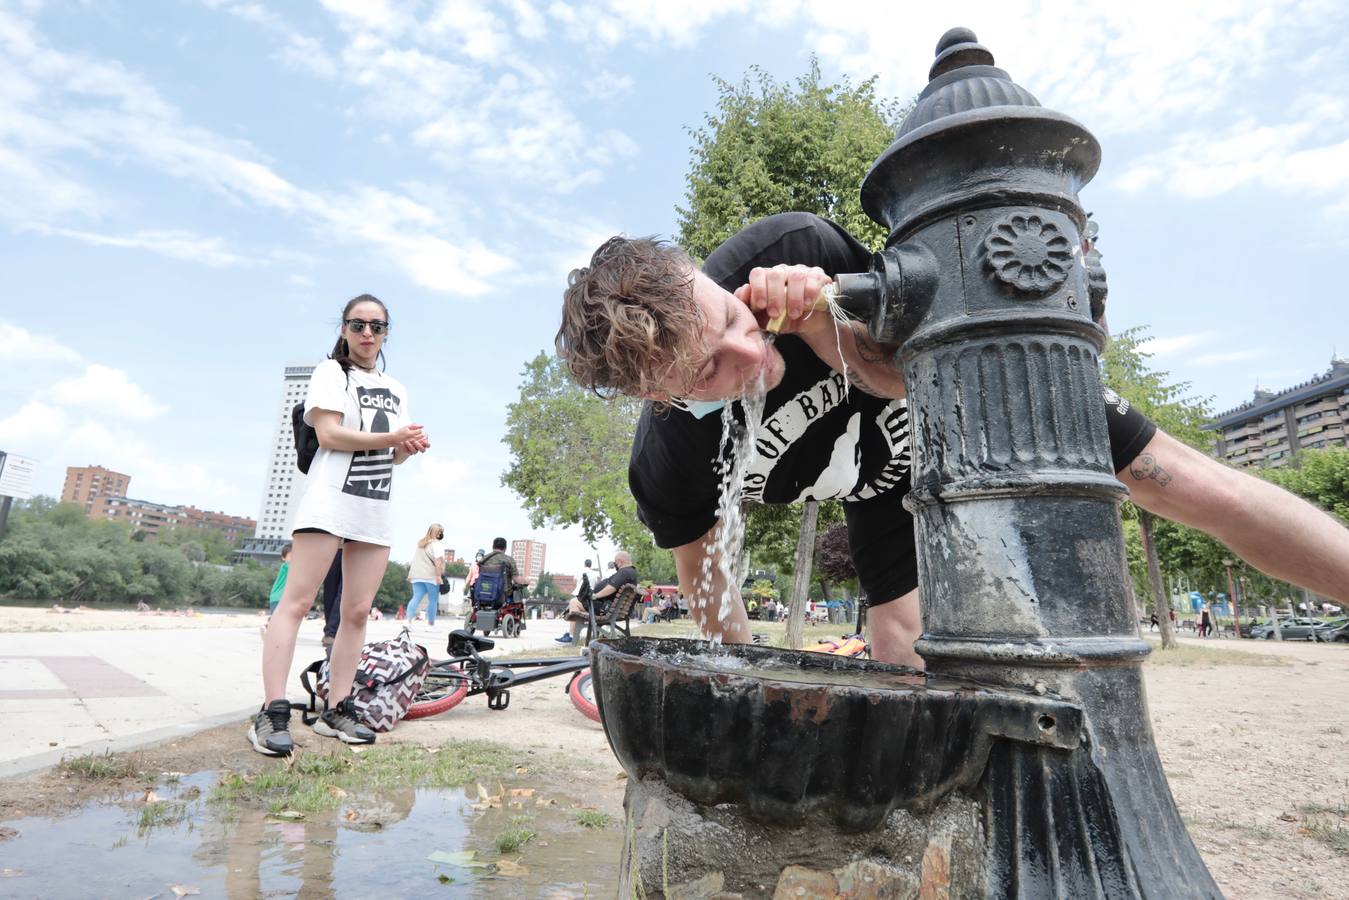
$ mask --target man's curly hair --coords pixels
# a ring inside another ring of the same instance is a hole
[[[602,396],[624,395],[667,397],[667,383],[692,384],[707,354],[701,338],[704,318],[693,296],[694,262],[684,251],[667,242],[648,237],[631,239],[616,235],[598,247],[587,266],[570,272],[564,296],[562,323],[556,338],[556,349],[577,382]]]

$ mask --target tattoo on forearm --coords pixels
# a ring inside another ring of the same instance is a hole
[[[871,338],[865,325],[859,322],[854,322],[851,329],[854,336],[859,358],[868,363],[890,363],[895,348],[879,343]]]
[[[1135,480],[1142,480],[1150,478],[1156,481],[1160,487],[1164,487],[1171,482],[1173,476],[1160,466],[1152,455],[1145,453],[1136,458],[1129,466],[1129,472]]]

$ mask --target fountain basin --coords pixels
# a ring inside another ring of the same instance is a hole
[[[716,645],[703,641],[632,637],[597,642],[590,647],[601,719],[612,749],[632,780],[655,778],[697,805],[736,804],[752,819],[787,825],[818,818],[848,832],[877,828],[896,806],[921,814],[932,809],[952,790],[971,791],[981,780],[992,747],[999,739],[1064,751],[1078,748],[1084,741],[1080,708],[1057,698],[933,676],[901,666],[751,645]]]

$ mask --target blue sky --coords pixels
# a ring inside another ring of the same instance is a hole
[[[1255,384],[1280,389],[1326,370],[1333,350],[1349,353],[1344,273],[1349,236],[1349,12],[1337,2],[1111,3],[967,3],[956,13],[886,0],[775,0],[771,2],[380,2],[360,0],[267,4],[229,0],[51,3],[0,0],[0,261],[6,280],[0,307],[0,448],[40,459],[38,489],[58,493],[66,465],[101,464],[133,474],[132,495],[256,516],[283,365],[320,360],[332,344],[342,301],[364,291],[385,299],[395,324],[388,357],[435,449],[399,472],[395,558],[405,559],[428,521],[442,521],[451,547],[470,552],[498,534],[547,540],[550,570],[573,571],[586,551],[576,534],[532,531],[515,497],[498,483],[508,460],[499,436],[525,360],[552,344],[564,274],[612,232],[671,234],[689,160],[688,126],[697,126],[716,101],[712,75],[736,80],[752,64],[785,79],[802,73],[815,52],[827,76],[878,77],[881,93],[908,99],[921,89],[939,34],[955,24],[970,26],[1020,84],[1089,127],[1103,143],[1104,165],[1082,199],[1101,224],[1113,329],[1151,325],[1157,362],[1224,410],[1249,398]]]

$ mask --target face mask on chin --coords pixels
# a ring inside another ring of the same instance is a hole
[[[699,420],[711,414],[719,412],[725,407],[726,400],[696,400],[675,398],[671,404],[689,413]]]

